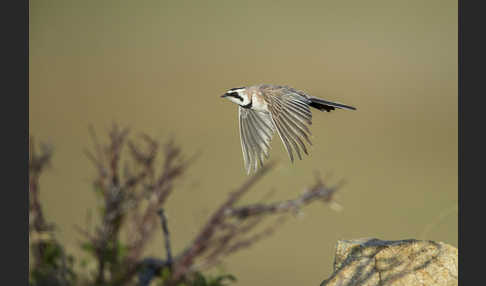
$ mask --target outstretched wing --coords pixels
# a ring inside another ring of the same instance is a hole
[[[258,168],[258,163],[263,167],[263,160],[269,156],[270,143],[273,136],[274,130],[270,114],[267,112],[257,111],[241,107],[239,107],[239,124],[240,138],[244,161],[246,171],[249,175],[253,166],[255,172]]]
[[[310,138],[311,134],[309,127],[312,123],[312,114],[309,107],[310,100],[307,98],[289,89],[282,89],[286,92],[282,94],[268,93],[265,95],[271,115],[272,121],[287,151],[292,163],[294,160],[293,151],[294,149],[300,159],[302,159],[301,150],[306,154],[308,153],[304,140],[310,145],[312,145]]]

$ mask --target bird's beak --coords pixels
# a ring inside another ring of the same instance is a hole
[[[226,93],[222,95],[221,94],[221,98],[227,97],[229,95]]]

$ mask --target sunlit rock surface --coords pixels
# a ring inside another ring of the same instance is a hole
[[[412,239],[395,241],[385,241],[373,238],[337,241],[334,266],[334,273],[327,279],[322,282],[320,286],[365,286],[406,285],[410,286],[421,285],[428,285],[432,286],[439,285],[458,285],[458,250],[453,246],[440,242],[417,240]]]

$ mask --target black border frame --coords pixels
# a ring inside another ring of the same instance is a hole
[[[481,102],[485,95],[484,88],[481,84],[484,80],[484,69],[485,65],[484,56],[486,49],[484,42],[484,13],[479,1],[464,1],[458,0],[458,128],[458,193],[459,215],[458,223],[459,275],[459,285],[479,285],[483,283],[481,257],[476,261],[473,257],[483,251],[483,237],[480,232],[483,228],[483,216],[480,195],[484,188],[484,166],[486,159],[483,152],[486,142],[483,138],[484,106]],[[471,232],[466,235],[466,227],[469,223]]]
[[[28,285],[29,253],[29,238],[28,234],[29,210],[28,180],[29,140],[29,131],[28,127],[29,113],[28,97],[29,83],[29,0],[22,0],[2,2],[1,16],[2,36],[2,66],[3,72],[1,81],[3,94],[2,99],[4,113],[2,115],[4,128],[3,153],[7,160],[4,164],[3,177],[7,182],[4,186],[1,212],[5,227],[3,229],[2,241],[3,255],[7,254],[7,259],[3,258],[4,265],[2,269],[2,284],[19,285]],[[17,140],[9,140],[13,137]]]

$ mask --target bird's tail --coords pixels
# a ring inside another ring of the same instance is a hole
[[[308,99],[311,101],[310,106],[315,108],[321,111],[326,111],[328,112],[335,109],[335,108],[352,110],[356,110],[356,108],[351,106],[345,105],[344,104],[327,101],[323,99],[316,97],[309,97]]]

